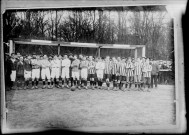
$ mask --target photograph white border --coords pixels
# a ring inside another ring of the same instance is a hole
[[[114,128],[101,127],[99,128],[82,128],[70,129],[75,131],[94,132],[115,132],[117,133],[126,132],[143,133],[141,132],[150,133],[181,133],[186,132],[186,120],[185,116],[186,112],[185,106],[184,83],[184,65],[183,44],[181,20],[182,16],[185,12],[187,0],[184,0],[140,0],[136,1],[130,0],[125,1],[121,0],[81,0],[57,0],[56,2],[51,0],[36,0],[32,1],[24,0],[2,0],[1,3],[1,61],[1,115],[1,125],[2,133],[30,132],[34,132],[44,130],[42,129],[37,129],[11,130],[7,129],[6,124],[6,114],[7,110],[5,104],[5,89],[4,64],[3,31],[3,22],[2,15],[6,10],[17,9],[44,9],[63,8],[86,7],[109,7],[122,6],[120,7],[127,6],[142,6],[159,5],[163,5],[168,6],[167,11],[171,14],[174,21],[174,39],[175,61],[175,78],[176,100],[174,101],[176,104],[176,126],[172,125],[150,126],[134,126]]]

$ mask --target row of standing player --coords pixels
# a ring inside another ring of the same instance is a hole
[[[108,91],[110,88],[110,82],[113,81],[113,90],[119,90],[117,89],[126,90],[127,88],[131,89],[131,85],[134,84],[136,89],[138,85],[138,90],[144,90],[145,86],[148,85],[147,88],[150,88],[150,83],[152,66],[151,66],[148,58],[138,58],[134,60],[130,57],[127,59],[118,57],[117,60],[114,56],[111,60],[109,56],[104,59],[99,58],[95,59],[91,56],[88,57],[88,59],[84,56],[80,55],[78,60],[77,55],[70,57],[66,55],[62,58],[55,55],[53,59],[49,59],[46,54],[43,56],[33,55],[33,57],[29,56],[23,59],[23,56],[15,57],[17,55],[11,54],[12,67],[11,80],[16,83],[19,89],[23,89],[19,86],[23,84],[24,89],[28,89],[29,84],[29,80],[32,79],[32,89],[38,88],[38,84],[40,76],[41,76],[43,83],[43,88],[53,88],[54,85],[59,88],[60,86],[61,88],[65,87],[69,88],[69,82],[71,82],[71,87],[81,89],[81,86],[86,89],[88,89],[87,84],[87,80],[89,77],[90,84],[90,88],[94,89],[96,85],[98,89],[102,89],[103,79],[105,79],[106,84]],[[60,83],[60,77],[61,75],[62,85]],[[46,87],[46,79],[48,82]]]

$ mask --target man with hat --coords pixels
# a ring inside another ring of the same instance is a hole
[[[20,56],[19,59],[18,63],[17,61],[16,70],[16,78],[17,86],[18,90],[19,90],[23,89],[24,85],[24,60],[23,56]]]
[[[159,71],[159,67],[157,63],[155,63],[157,62],[152,59],[151,64],[152,68],[151,75],[151,87],[152,89],[154,84],[155,84],[155,88],[157,88],[157,82]]]

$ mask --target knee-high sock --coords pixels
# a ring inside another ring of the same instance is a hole
[[[107,87],[110,87],[110,83],[108,82],[106,82]]]
[[[38,86],[39,81],[37,79],[36,82],[36,86]]]
[[[34,81],[32,81],[32,86],[34,86]]]
[[[131,88],[132,83],[130,81],[129,88]]]
[[[75,79],[73,79],[73,85],[77,86],[76,85],[77,80]]]
[[[56,78],[56,84],[59,85],[59,80],[60,79]]]
[[[85,80],[85,86],[87,86],[87,80]]]
[[[100,86],[100,80],[98,80],[98,86]]]
[[[80,86],[80,80],[77,80],[77,86]]]
[[[101,87],[103,83],[103,82],[101,79],[100,84]]]
[[[51,85],[53,85],[54,81],[54,79],[51,80]]]
[[[62,85],[64,85],[64,79],[62,77]]]
[[[73,86],[73,78],[72,77],[70,78],[71,82],[71,86]]]
[[[94,85],[93,84],[93,81],[90,81],[90,86]]]
[[[69,84],[69,78],[66,78],[66,82],[68,86]]]
[[[45,85],[45,80],[43,80],[43,85]]]
[[[48,85],[50,85],[50,82],[48,80]]]

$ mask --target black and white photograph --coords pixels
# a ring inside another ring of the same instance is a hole
[[[108,5],[106,1],[97,1],[90,4],[90,0],[88,2],[78,1],[50,1],[40,0],[32,2],[25,2],[9,0],[8,2],[4,1],[5,8],[2,12],[2,22],[1,65],[2,78],[1,85],[1,102],[3,102],[3,114],[1,118],[5,133],[44,131],[50,129],[60,129],[85,132],[136,132],[140,133],[147,132],[174,132],[180,125],[184,126],[181,132],[186,130],[185,124],[184,95],[184,82],[178,80],[184,80],[182,48],[183,48],[182,33],[181,27],[180,12],[184,12],[184,8],[180,8],[177,0],[172,7],[168,1],[163,3],[143,2],[139,0],[138,3],[131,0],[128,1],[128,5],[122,1],[113,2]],[[184,7],[186,2],[183,0],[180,5]]]

